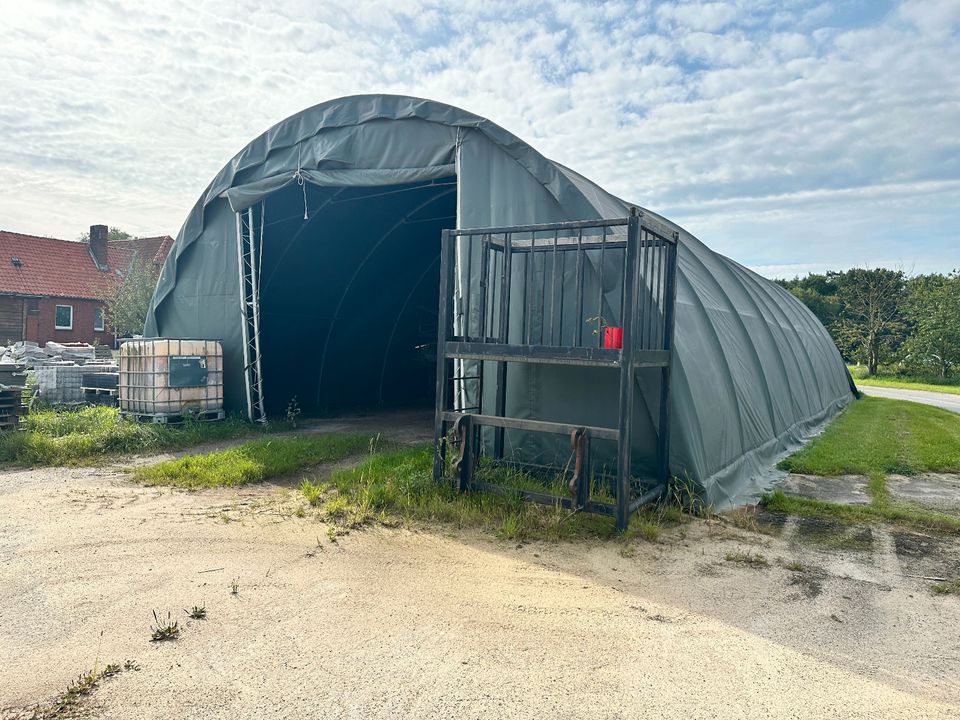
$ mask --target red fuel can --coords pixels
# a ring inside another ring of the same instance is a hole
[[[616,327],[608,326],[604,328],[604,348],[609,349],[622,349],[623,341],[623,327]]]

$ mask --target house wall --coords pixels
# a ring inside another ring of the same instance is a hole
[[[112,344],[114,335],[106,330],[94,331],[95,309],[103,306],[101,301],[44,297],[37,300],[35,311],[28,310],[26,339],[42,345],[49,341],[63,342],[80,342],[106,344]],[[73,318],[72,329],[68,330],[55,329],[56,305],[69,305],[73,307]]]
[[[5,345],[11,342],[22,340],[24,336],[25,318],[24,298],[7,296],[1,296],[0,301],[0,345]]]

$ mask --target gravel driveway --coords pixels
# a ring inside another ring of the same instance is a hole
[[[30,704],[47,702],[93,664],[134,660],[139,667],[107,680],[84,703],[84,711],[101,718],[591,718],[956,718],[960,713],[960,600],[933,596],[920,576],[942,571],[959,550],[939,539],[869,530],[847,549],[819,542],[804,523],[780,517],[769,535],[745,532],[719,522],[695,521],[670,531],[658,543],[510,544],[472,532],[374,528],[329,541],[318,519],[298,516],[301,500],[289,486],[275,485],[192,493],[134,486],[115,470],[57,469],[0,472],[0,706],[12,718]],[[173,643],[149,642],[153,610],[179,618],[182,636]],[[756,569],[726,560],[726,554],[760,553],[769,563]],[[182,610],[195,604],[207,607],[207,620],[189,620]],[[785,568],[789,560],[804,562],[803,574]]]

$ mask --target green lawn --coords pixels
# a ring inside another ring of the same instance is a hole
[[[887,491],[886,478],[888,474],[915,474],[925,472],[960,472],[960,415],[930,406],[903,401],[871,397],[865,397],[854,402],[816,439],[800,451],[780,462],[778,467],[791,472],[825,476],[852,474],[868,476],[871,502],[868,506],[852,506],[786,495],[780,489],[763,499],[769,509],[800,515],[829,515],[845,521],[858,522],[880,519],[914,527],[960,533],[960,518],[931,511],[908,504],[892,502]]]
[[[892,373],[880,372],[873,376],[868,376],[865,367],[848,366],[852,376],[858,385],[920,390],[953,394],[960,394],[960,377],[955,377],[944,379],[932,376],[903,376]]]
[[[105,407],[88,407],[76,410],[35,410],[26,416],[24,430],[0,433],[0,462],[29,466],[62,465],[99,462],[105,457],[154,452],[185,447],[205,442],[235,438],[265,432],[265,428],[236,418],[215,422],[188,422],[178,426],[155,424],[144,424],[120,419],[117,409]]]
[[[910,474],[925,472],[960,472],[960,415],[936,407],[903,401],[872,397],[865,397],[852,403],[827,429],[822,435],[800,451],[782,461],[778,467],[793,472],[817,475],[861,474],[872,476],[895,473]]]

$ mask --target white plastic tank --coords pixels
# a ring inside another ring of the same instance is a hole
[[[122,414],[155,416],[203,414],[223,411],[223,354],[221,342],[214,340],[178,339],[160,338],[128,341],[121,346],[119,356],[119,407]]]

